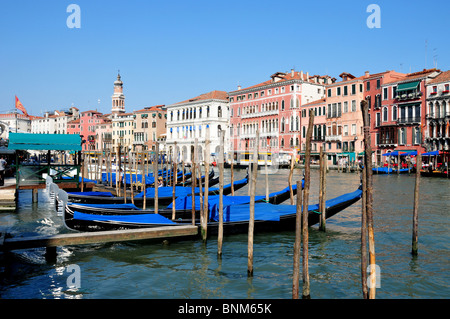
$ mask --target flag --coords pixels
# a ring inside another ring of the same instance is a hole
[[[28,115],[28,114],[26,110],[22,104],[19,100],[17,96],[15,96],[15,105],[16,109],[21,110],[27,117]]]

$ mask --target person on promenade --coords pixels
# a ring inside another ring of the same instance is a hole
[[[4,177],[7,163],[2,156],[1,158],[0,156],[0,186],[3,186],[4,184]]]

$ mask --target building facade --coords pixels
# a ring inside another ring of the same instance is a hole
[[[327,152],[329,163],[334,165],[339,164],[339,160],[343,163],[349,163],[357,161],[359,156],[364,149],[363,136],[363,123],[360,103],[364,98],[363,77],[356,77],[349,73],[344,73],[339,74],[343,81],[336,82],[327,86],[327,91],[326,102],[327,106],[326,119],[326,135],[325,139],[326,145],[325,151]]]
[[[321,145],[326,152],[325,136],[326,138],[326,98],[323,98],[316,101],[302,105],[301,108],[301,138],[300,161],[303,162],[302,159],[306,151],[306,136],[309,123],[310,114],[310,110],[314,111],[314,116],[312,136],[311,143],[311,158],[314,162],[319,160],[320,149]]]
[[[134,112],[134,121],[133,144],[133,151],[140,151],[155,150],[155,145],[158,139],[161,135],[166,133],[166,129],[167,111],[163,109],[165,105],[157,105],[159,106],[148,107]]]
[[[446,150],[450,150],[450,71],[445,71],[432,80],[427,83],[426,88],[426,123],[424,141],[424,145],[427,151]]]
[[[82,149],[83,151],[92,150],[96,150],[97,143],[96,142],[96,130],[97,126],[105,121],[102,113],[94,110],[85,111],[80,113],[80,134],[83,141]]]
[[[429,69],[418,72],[408,74],[398,79],[393,79],[384,83],[381,87],[381,95],[379,104],[372,105],[373,109],[371,113],[374,126],[376,159],[377,164],[382,165],[384,161],[388,159],[384,154],[394,151],[413,151],[424,152],[424,134],[426,123],[426,84],[436,77],[441,71],[434,69]]]
[[[229,123],[229,105],[227,92],[221,91],[213,91],[198,96],[191,99],[167,106],[167,121],[166,144],[166,152],[171,153],[176,141],[180,156],[185,162],[190,163],[193,151],[195,139],[198,138],[198,151],[202,161],[205,148],[206,134],[207,128],[209,129],[210,153],[218,153],[220,145],[219,134],[221,130],[225,131],[225,136],[228,136],[227,132]],[[228,138],[226,139],[224,147],[227,153]],[[213,157],[209,156],[212,162]]]
[[[230,102],[230,148],[235,152],[234,159],[241,154],[253,150],[256,142],[258,142],[261,151],[270,151],[281,154],[286,153],[299,152],[301,147],[300,143],[301,137],[301,105],[306,104],[324,98],[326,85],[335,81],[328,76],[321,76],[317,75],[311,76],[307,73],[292,70],[288,73],[278,72],[272,75],[270,80],[245,88],[238,87],[237,91],[229,92]],[[256,141],[256,133],[258,129],[260,140]]]

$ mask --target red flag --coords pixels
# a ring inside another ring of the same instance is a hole
[[[26,110],[22,104],[17,97],[16,95],[15,98],[15,105],[16,109],[21,110],[27,117],[28,115],[28,114]]]

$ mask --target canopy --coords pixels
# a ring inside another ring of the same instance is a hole
[[[17,150],[60,150],[81,151],[81,138],[79,134],[43,134],[21,133],[9,133],[9,142],[8,149]]]
[[[443,154],[442,152],[437,150],[438,151],[434,151],[423,153],[422,152],[422,156],[428,156],[439,155]]]
[[[414,82],[403,83],[398,85],[397,90],[397,92],[405,91],[410,90],[416,89],[420,81],[412,81]]]
[[[395,151],[383,154],[382,156],[399,156],[397,155],[404,156],[413,156],[417,155],[417,151],[404,151],[398,150],[396,151]]]

